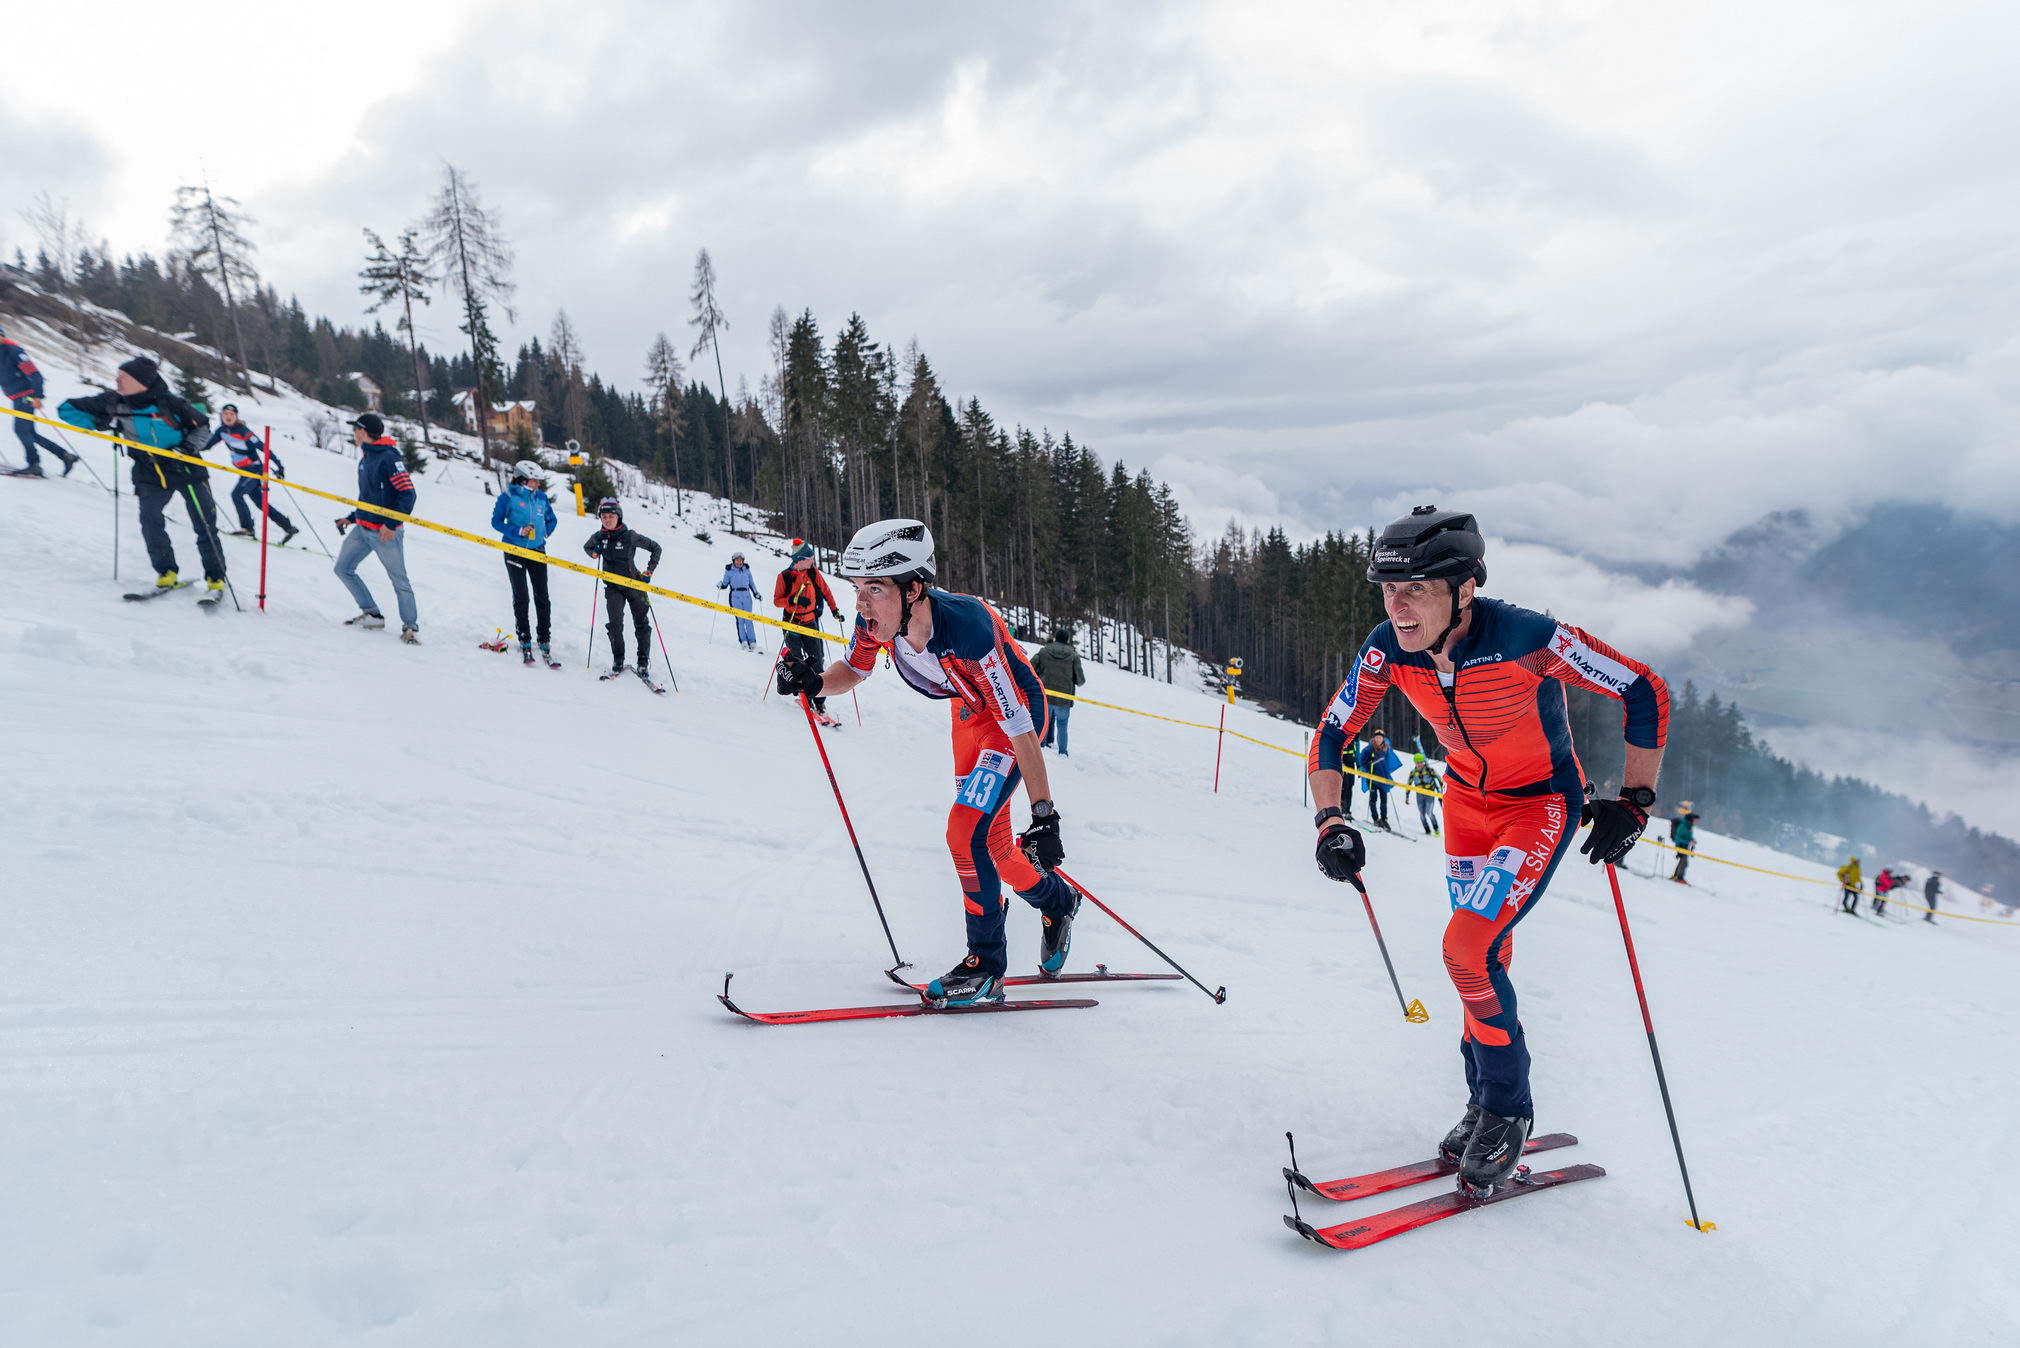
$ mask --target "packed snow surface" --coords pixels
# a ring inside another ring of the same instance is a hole
[[[112,500],[80,472],[68,480],[0,482],[0,673],[9,692],[8,921],[0,983],[9,1221],[0,1229],[0,1343],[30,1345],[863,1344],[951,1339],[1010,1344],[2006,1344],[2020,1338],[2000,1156],[2016,1134],[2011,1000],[2020,932],[1837,916],[1834,891],[1700,862],[1688,888],[1630,873],[1622,877],[1700,1204],[1717,1233],[1690,1230],[1605,876],[1574,857],[1518,933],[1515,978],[1536,1064],[1537,1127],[1581,1136],[1551,1161],[1603,1163],[1609,1177],[1452,1220],[1353,1255],[1313,1247],[1283,1228],[1285,1130],[1320,1179],[1426,1157],[1462,1108],[1457,1009],[1438,954],[1447,909],[1437,842],[1371,837],[1368,881],[1406,993],[1430,1007],[1428,1025],[1402,1020],[1356,896],[1316,873],[1298,760],[1232,740],[1213,795],[1213,735],[1084,707],[1052,769],[1071,872],[1229,1000],[1219,1007],[1183,983],[1060,990],[1099,998],[1096,1010],[772,1027],[737,1020],[714,1000],[727,970],[745,1007],[780,1010],[893,1001],[883,940],[804,720],[710,612],[659,601],[678,694],[585,674],[591,582],[554,575],[558,673],[476,649],[510,618],[499,554],[414,530],[407,543],[425,645],[340,627],[353,608],[319,552],[273,552],[267,613],[253,610],[257,549],[226,539],[241,612],[198,613],[191,592],[138,606],[117,598],[148,580],[129,498],[121,497],[121,580],[111,578]],[[826,742],[902,952],[928,978],[961,954],[961,901],[941,837],[952,788],[945,711],[884,672]],[[632,522],[669,546],[661,582],[709,595],[734,542],[635,503]],[[353,459],[301,441],[308,403],[250,403],[299,482],[350,493]],[[1215,717],[1208,694],[1090,665],[1089,695],[1192,721]],[[483,533],[490,503],[474,469],[454,464],[421,480],[421,514]],[[1090,905],[1081,914],[1072,965],[1155,972],[1156,959]],[[1706,852],[1817,876],[1823,869],[1707,833]],[[1323,1224],[1434,1193],[1430,1186],[1344,1206],[1304,1202]],[[1295,748],[1298,731],[1241,706],[1228,726]],[[1035,962],[1036,916],[1012,899],[1013,960]],[[555,552],[575,557],[592,523],[565,513]],[[281,500],[335,543],[328,503]],[[196,558],[180,516],[171,520],[185,572]],[[778,561],[745,545],[767,585]]]

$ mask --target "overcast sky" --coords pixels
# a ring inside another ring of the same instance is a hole
[[[1422,499],[1464,502],[1498,535],[1579,552],[1505,551],[1504,578],[1549,577],[1605,615],[1660,612],[1649,639],[1676,642],[1745,612],[1677,588],[1654,596],[1613,582],[1618,559],[1680,564],[1768,510],[1805,505],[1828,523],[1888,498],[1933,499],[2019,517],[2016,312],[2016,7],[1972,3],[1780,3],[988,4],[349,3],[340,14],[226,0],[162,12],[123,2],[90,8],[92,31],[145,33],[158,88],[130,79],[117,99],[79,62],[18,60],[0,83],[0,196],[19,204],[40,187],[70,199],[118,248],[161,248],[172,187],[203,173],[254,211],[266,274],[314,310],[355,322],[361,226],[390,234],[419,214],[449,159],[473,176],[518,248],[518,342],[569,308],[596,369],[635,381],[655,330],[685,338],[694,251],[712,249],[730,316],[729,380],[761,374],[769,310],[811,308],[827,334],[858,309],[881,341],[919,339],[952,394],[978,396],[1001,421],[1060,429],[1173,482],[1199,526],[1284,521],[1297,533],[1375,523]],[[458,340],[439,306],[432,339]],[[0,241],[26,234],[9,210]]]

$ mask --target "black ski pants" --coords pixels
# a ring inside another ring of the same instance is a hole
[[[26,464],[31,467],[38,466],[38,445],[51,451],[61,462],[70,456],[64,448],[40,434],[38,424],[19,417],[11,419],[15,433],[23,448]],[[25,399],[11,402],[11,406],[17,411],[30,412],[35,411]]]
[[[1846,912],[1857,913],[1859,891],[1846,887],[1841,889],[1841,909]]]
[[[1690,856],[1685,852],[1679,852],[1676,857],[1675,865],[1673,870],[1672,879],[1678,881],[1685,881]]]
[[[543,647],[550,645],[551,614],[547,564],[507,555],[504,560],[512,591],[516,632],[521,646],[531,644],[536,631],[538,644]],[[535,626],[529,628],[529,590],[535,617]]]
[[[135,487],[141,531],[150,561],[157,574],[178,571],[177,560],[165,524],[164,511],[171,501],[179,501],[190,518],[206,580],[223,579],[227,573],[218,535],[217,510],[207,477],[172,487],[140,486]]]
[[[1382,785],[1372,785],[1367,793],[1369,814],[1372,822],[1385,829],[1389,827],[1389,815],[1388,811],[1390,788]]]
[[[824,647],[828,644],[819,637],[789,631],[784,634],[786,648],[816,669],[825,669],[830,661]],[[825,714],[827,698],[815,696],[812,700],[816,712]],[[805,625],[813,625],[811,618]]]
[[[626,649],[623,620],[624,610],[629,609],[638,647],[637,670],[642,674],[648,669],[651,632],[647,594],[642,591],[628,587],[605,583],[605,599],[608,622],[606,627],[611,647],[614,666],[626,663]]]
[[[238,478],[231,494],[231,501],[235,508],[241,529],[249,531],[254,528],[254,521],[259,513],[262,483],[258,479]],[[285,531],[293,532],[294,527],[289,519],[270,499],[267,512],[273,523]]]

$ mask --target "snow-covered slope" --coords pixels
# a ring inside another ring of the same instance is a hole
[[[1539,1128],[1575,1131],[1608,1179],[1452,1221],[1353,1256],[1316,1249],[1283,1229],[1283,1131],[1294,1128],[1307,1170],[1340,1174],[1425,1156],[1462,1106],[1455,1003],[1438,956],[1446,910],[1436,843],[1372,838],[1369,880],[1406,992],[1432,1009],[1427,1026],[1401,1020],[1357,901],[1315,873],[1297,760],[1231,741],[1214,796],[1212,736],[1086,707],[1053,774],[1072,871],[1230,999],[1221,1007],[1181,984],[1098,989],[1094,1011],[769,1028],[735,1020],[713,1000],[727,969],[745,1006],[772,1010],[885,1001],[882,940],[804,722],[708,612],[659,603],[681,693],[666,698],[583,674],[591,585],[556,574],[558,674],[475,649],[510,612],[498,555],[417,531],[408,542],[425,646],[339,627],[351,606],[320,554],[274,553],[268,612],[199,614],[186,596],[122,605],[144,568],[128,499],[121,584],[110,578],[111,499],[79,477],[0,484],[0,675],[5,681],[7,935],[0,960],[8,1222],[0,1230],[0,1342],[26,1344],[864,1344],[950,1339],[1056,1344],[1994,1344],[2018,1338],[1998,1157],[2012,1137],[2011,931],[1836,917],[1830,892],[1700,863],[1691,888],[1626,876],[1638,943],[1702,1207],[1717,1234],[1689,1230],[1604,876],[1574,861],[1521,929],[1516,975],[1536,1062]],[[960,953],[960,900],[940,837],[950,790],[944,712],[883,675],[828,745],[903,953],[930,976]],[[669,545],[662,581],[709,593],[730,550],[642,508],[633,521]],[[352,461],[299,442],[303,405],[263,408],[296,481],[348,492]],[[1094,668],[1090,695],[1196,721],[1215,715],[1201,693]],[[422,483],[421,513],[481,533],[490,503],[467,468]],[[1152,971],[1151,955],[1089,907],[1074,962]],[[1711,837],[1705,849],[1811,874],[1820,869]],[[228,539],[240,599],[252,607],[255,549]],[[1290,729],[1241,707],[1229,726],[1288,745]],[[1012,903],[1013,955],[1030,960],[1036,921]],[[556,549],[574,555],[589,522],[565,518]],[[335,508],[303,502],[327,539]]]

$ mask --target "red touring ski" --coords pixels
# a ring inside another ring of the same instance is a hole
[[[1360,1249],[1439,1220],[1544,1189],[1604,1176],[1606,1172],[1598,1165],[1580,1164],[1557,1170],[1531,1173],[1525,1167],[1485,1197],[1475,1197],[1459,1191],[1445,1193],[1408,1205],[1317,1229],[1296,1216],[1284,1214],[1284,1224],[1306,1239],[1340,1250]]]
[[[1286,1167],[1282,1172],[1285,1179],[1303,1192],[1335,1201],[1346,1201],[1381,1193],[1457,1173],[1458,1163],[1440,1156],[1434,1159],[1347,1178],[1327,1181],[1312,1181],[1296,1170]],[[1553,1133],[1529,1139],[1524,1148],[1524,1155],[1575,1145],[1578,1139],[1568,1133]]]
[[[726,975],[724,989],[717,997],[728,1010],[746,1019],[763,1024],[789,1024],[931,1015],[960,1016],[999,1012],[1096,1007],[1098,1002],[1088,999],[1066,999],[1011,1001],[967,1007],[936,1007],[923,1001],[899,1005],[820,1009],[788,1012],[756,1013],[747,1011],[735,1004],[728,995],[731,975]]]

